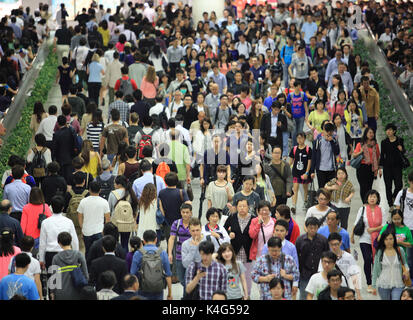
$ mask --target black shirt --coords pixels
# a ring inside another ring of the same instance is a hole
[[[189,130],[192,122],[197,120],[198,115],[198,111],[193,107],[192,106],[187,110],[185,106],[183,106],[178,109],[177,114],[182,114],[183,116],[184,121],[183,122],[183,127]]]
[[[145,118],[143,117],[149,116],[149,113],[150,107],[146,102],[142,101],[137,101],[131,108],[130,113],[135,112],[139,115],[139,124],[142,128],[143,126],[143,122],[141,121]]]
[[[70,45],[71,43],[72,34],[71,33],[67,28],[63,29],[58,29],[55,34],[55,36],[57,39],[57,45]]]
[[[308,164],[308,162],[310,159],[311,161],[312,151],[310,147],[304,147],[306,148],[301,149],[297,146],[294,156],[294,151],[295,147],[292,148],[290,153],[289,156],[290,158],[294,159],[294,161],[292,169],[292,173],[293,177],[299,178],[306,172]],[[307,153],[307,148],[308,148],[308,152]]]
[[[51,200],[53,196],[58,195],[65,196],[67,188],[67,184],[65,180],[62,176],[52,175],[45,177],[43,181],[42,180],[41,188],[43,192],[45,200],[45,202],[49,205],[51,204]]]
[[[317,82],[313,81],[315,80],[309,79],[309,81],[307,83],[307,88],[310,95],[315,96],[319,88],[321,87],[325,88],[325,82],[319,77]]]
[[[20,245],[20,242],[23,237],[23,234],[21,226],[19,221],[12,217],[10,217],[8,213],[0,213],[0,231],[4,228],[9,228],[13,231],[14,235],[14,244],[18,246]]]

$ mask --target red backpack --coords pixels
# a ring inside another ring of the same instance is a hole
[[[156,175],[160,177],[164,180],[166,174],[170,172],[170,168],[168,164],[164,161],[162,161],[158,166],[156,170]]]
[[[152,141],[152,136],[155,130],[152,131],[148,134],[144,134],[144,133],[141,129],[140,134],[141,132],[141,138],[138,144],[137,151],[140,160],[144,158],[143,153],[143,148],[146,146],[153,146]]]

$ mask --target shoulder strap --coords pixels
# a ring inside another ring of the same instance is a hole
[[[293,156],[295,157],[296,152],[297,148],[297,146],[294,146],[293,151]]]
[[[180,196],[181,202],[184,202],[183,194],[183,190],[181,189],[179,189]]]
[[[282,175],[276,168],[276,167],[272,165],[270,166],[278,176],[282,179],[285,184],[286,182],[286,180]]]
[[[404,188],[402,194],[400,201],[400,206],[402,213],[404,210],[405,205],[404,203],[406,198],[407,192],[407,188]]]

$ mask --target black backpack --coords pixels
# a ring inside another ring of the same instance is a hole
[[[44,154],[47,149],[45,146],[41,151],[38,151],[35,147],[31,150],[34,152],[34,157],[32,161],[32,165],[31,168],[32,173],[31,173],[34,178],[41,178],[46,176],[46,161],[44,155]]]
[[[100,176],[97,177],[96,180],[100,185],[101,189],[99,195],[101,197],[105,199],[106,200],[108,200],[110,193],[110,192],[114,190],[114,184],[115,176],[112,175],[109,179],[105,181],[100,178]]]

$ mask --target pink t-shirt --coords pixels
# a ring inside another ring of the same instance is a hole
[[[275,224],[274,220],[273,219],[269,219],[271,220],[265,225],[263,225],[263,228],[265,237],[265,241],[268,242],[268,241],[273,235]],[[256,256],[257,258],[261,256],[262,250],[264,246],[265,245],[264,240],[262,233],[262,230],[260,230],[258,238],[258,243],[257,254]]]
[[[18,254],[21,253],[21,249],[15,246],[13,246],[14,250],[14,254],[13,255],[3,256],[0,257],[0,280],[4,277],[8,275],[8,269],[11,259]]]
[[[144,97],[148,99],[154,99],[156,96],[157,92],[157,88],[159,84],[159,80],[157,76],[155,82],[156,83],[153,83],[146,81],[146,77],[145,76],[142,80],[140,90],[141,90]]]

